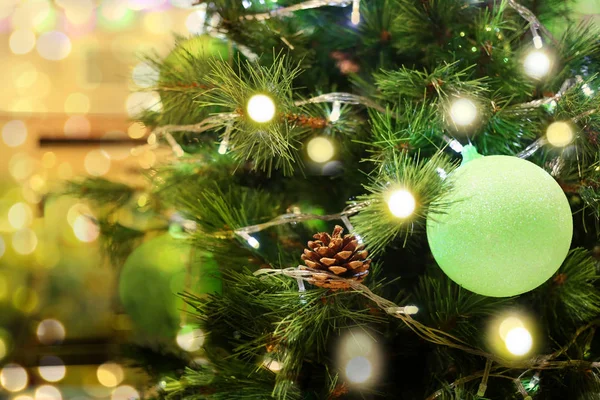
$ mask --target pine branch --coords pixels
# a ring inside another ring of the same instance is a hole
[[[370,183],[364,186],[368,193],[357,197],[358,201],[364,202],[368,205],[351,219],[358,233],[368,246],[372,254],[377,254],[398,237],[402,237],[405,246],[410,235],[424,228],[426,216],[431,213],[443,212],[444,205],[436,202],[445,193],[450,189],[444,182],[445,175],[451,172],[456,167],[445,157],[440,152],[428,160],[424,159],[414,158],[404,152],[393,154],[393,159],[381,166],[378,174],[373,176]],[[397,217],[392,214],[388,205],[388,199],[394,191],[399,189],[408,190],[415,199],[416,208],[410,215],[404,218]]]

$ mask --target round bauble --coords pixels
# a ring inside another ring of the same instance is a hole
[[[153,338],[174,338],[180,326],[181,313],[184,308],[184,301],[176,294],[188,291],[196,295],[207,294],[220,294],[222,283],[217,265],[207,253],[195,252],[194,259],[190,260],[192,254],[190,246],[185,240],[174,238],[169,233],[147,241],[135,249],[126,260],[119,278],[119,295],[125,310],[131,318],[135,329],[144,339]],[[190,268],[189,278],[187,274],[188,264]]]
[[[467,154],[464,164],[448,177],[451,189],[439,202],[445,211],[429,215],[427,221],[427,237],[433,255],[438,264],[451,279],[463,287],[478,294],[495,297],[513,296],[535,289],[552,276],[563,262],[569,250],[573,231],[572,215],[567,198],[557,182],[541,168],[530,162],[519,158],[507,156],[479,156],[472,146],[466,146],[463,155]]]

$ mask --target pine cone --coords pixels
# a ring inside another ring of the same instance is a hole
[[[364,246],[360,244],[355,236],[349,234],[342,237],[343,228],[336,225],[331,236],[327,233],[317,233],[312,237],[318,240],[308,242],[308,248],[304,250],[304,254],[301,257],[307,266],[313,269],[331,272],[343,278],[354,280],[360,283],[368,274],[371,260],[367,259],[368,251],[363,250]],[[326,274],[314,273],[309,282],[317,286],[333,289],[346,289],[350,287],[347,282],[331,279]]]

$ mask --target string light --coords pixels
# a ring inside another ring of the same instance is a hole
[[[533,78],[538,79],[542,78],[548,73],[550,69],[551,63],[550,59],[546,53],[540,50],[535,50],[528,54],[524,61],[524,67],[526,74]]]
[[[453,121],[456,125],[463,126],[467,126],[473,123],[478,115],[478,111],[476,105],[470,100],[466,98],[459,98],[453,102],[450,109],[450,115]]]
[[[271,98],[263,94],[258,94],[252,96],[249,100],[247,106],[247,112],[250,118],[256,122],[260,123],[264,123],[268,122],[272,120],[275,114],[275,104]]]
[[[416,206],[416,202],[414,196],[407,190],[402,189],[393,192],[388,199],[387,202],[390,212],[395,216],[399,218],[405,218],[411,215],[414,211]]]
[[[506,334],[505,343],[507,350],[512,354],[517,356],[521,356],[527,354],[531,350],[533,343],[533,339],[529,331],[524,327],[514,327]]]
[[[360,23],[360,0],[353,0],[352,7],[351,20],[352,24],[357,25]]]
[[[333,145],[330,140],[324,137],[315,137],[308,142],[307,147],[307,153],[310,159],[318,163],[323,163],[329,161],[333,157],[334,153],[334,149]]]
[[[339,101],[334,101],[332,105],[332,110],[330,115],[329,116],[329,121],[333,123],[338,121],[341,115],[341,102]]]
[[[561,121],[557,121],[549,125],[546,131],[546,138],[550,144],[556,147],[564,147],[571,143],[574,137],[574,133],[572,128],[570,124],[566,122]]]

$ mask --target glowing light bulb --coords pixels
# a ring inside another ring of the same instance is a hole
[[[364,383],[371,377],[373,368],[371,362],[366,358],[362,356],[358,356],[349,360],[346,365],[345,372],[348,380],[354,383]]]
[[[393,192],[387,201],[390,212],[395,216],[401,218],[405,218],[411,215],[414,211],[416,206],[416,202],[414,197],[409,191],[402,189]]]
[[[332,110],[328,120],[331,122],[337,122],[339,119],[341,115],[341,103],[338,101],[334,101],[332,106]]]
[[[250,118],[256,122],[261,123],[265,123],[271,121],[275,115],[275,105],[272,99],[264,94],[258,94],[251,97],[248,102],[247,107],[247,112]]]
[[[533,43],[535,48],[539,50],[540,49],[543,47],[543,44],[541,36],[537,35],[533,37]]]
[[[531,350],[533,343],[533,339],[530,333],[526,328],[522,327],[515,327],[509,331],[506,335],[505,342],[506,347],[509,352],[514,355],[521,356],[527,354]]]
[[[562,147],[566,146],[571,143],[574,137],[574,133],[571,125],[565,122],[559,121],[553,123],[548,126],[546,133],[546,137],[549,143],[557,147]]]
[[[524,61],[524,67],[526,74],[535,79],[539,79],[546,75],[549,71],[551,66],[551,62],[549,56],[544,52],[539,50],[535,50],[528,54]]]
[[[450,115],[453,121],[457,125],[462,126],[466,126],[472,124],[475,120],[478,114],[477,106],[470,100],[465,98],[459,98],[452,103],[450,110]]]
[[[323,163],[329,161],[333,157],[334,153],[334,149],[333,145],[330,140],[324,137],[315,137],[308,142],[307,147],[307,152],[309,157],[314,161],[319,163]]]

